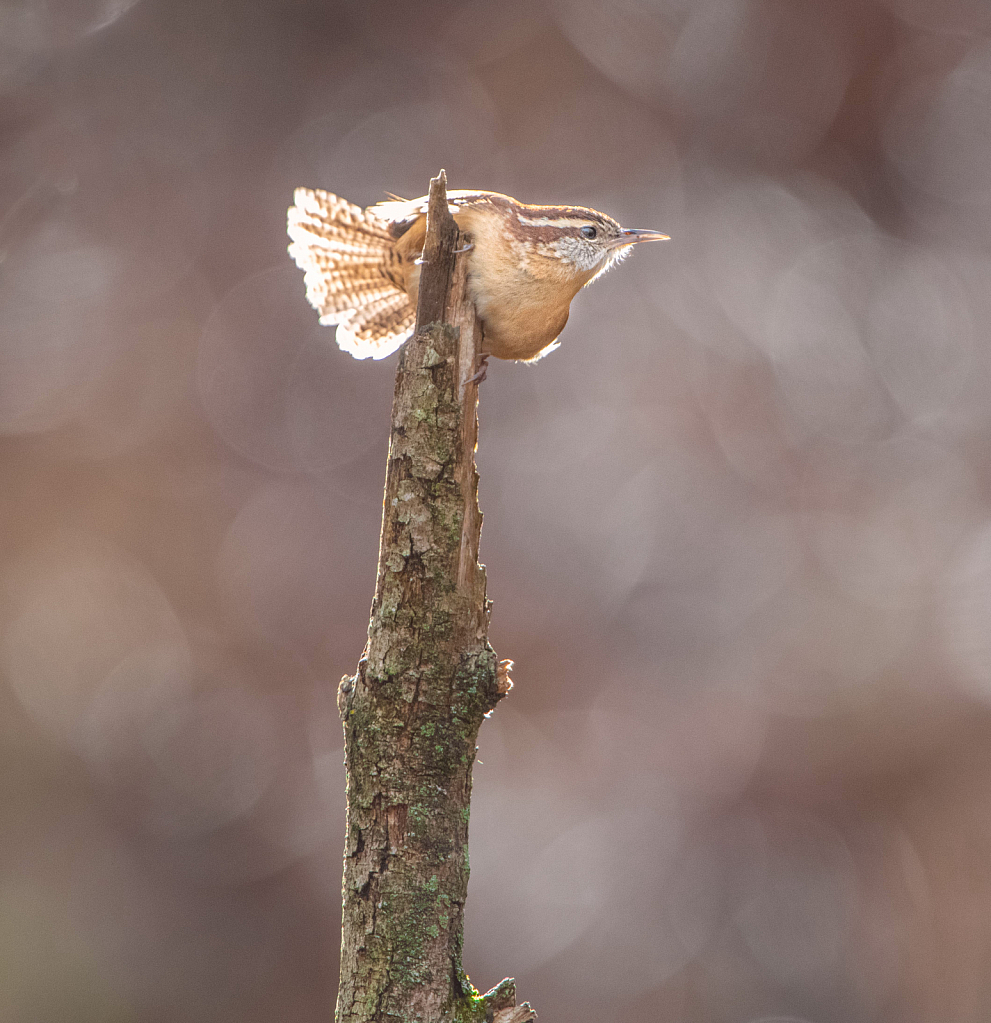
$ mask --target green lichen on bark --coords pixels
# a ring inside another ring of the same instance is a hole
[[[472,987],[462,967],[463,915],[469,872],[467,851],[471,777],[479,725],[505,691],[498,682],[496,656],[487,640],[488,612],[484,570],[476,563],[481,520],[477,504],[475,389],[471,382],[480,336],[466,289],[465,267],[453,263],[457,233],[441,191],[447,225],[428,224],[417,331],[400,356],[385,491],[378,575],[365,652],[355,675],[342,681],[339,704],[344,721],[348,808],[344,874],[341,983],[337,1011],[338,1023],[385,1021],[482,1023],[493,1007]]]

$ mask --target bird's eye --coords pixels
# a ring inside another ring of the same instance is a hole
[[[597,231],[594,226],[586,225],[581,228],[581,233],[585,238],[592,239],[596,237]]]

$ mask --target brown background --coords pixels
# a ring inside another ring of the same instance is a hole
[[[330,1019],[336,983],[344,786],[334,688],[360,655],[373,581],[394,363],[357,363],[338,351],[303,299],[302,278],[285,255],[284,216],[294,185],[323,186],[359,203],[421,194],[442,165],[453,187],[492,188],[531,202],[592,204],[630,225],[670,232],[578,298],[560,350],[536,367],[494,364],[482,389],[479,463],[495,649],[517,661],[515,690],[482,731],[473,820],[465,967],[481,989],[511,974],[545,1020],[720,1022],[982,1021],[991,1017],[991,463],[991,9],[985,0],[636,0],[397,4],[175,0],[21,0],[0,6],[0,231],[0,671],[0,1020],[306,1023]]]

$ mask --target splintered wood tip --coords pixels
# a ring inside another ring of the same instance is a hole
[[[438,175],[431,179],[428,197],[427,222],[427,228],[428,234],[437,229],[450,218],[447,199],[447,181],[445,169],[441,169]]]

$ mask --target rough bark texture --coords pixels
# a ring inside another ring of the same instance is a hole
[[[415,334],[402,351],[395,390],[377,579],[366,649],[355,675],[342,680],[339,703],[344,721],[348,810],[345,856],[341,976],[337,1023],[395,1020],[523,1023],[532,1016],[528,1006],[515,1007],[515,984],[507,980],[484,996],[475,991],[461,967],[463,915],[468,879],[468,825],[472,767],[480,723],[509,687],[487,638],[488,611],[484,570],[477,563],[481,519],[473,454],[477,434],[475,369],[481,338],[472,303],[467,295],[465,257],[456,253],[459,232],[448,210],[444,172],[433,180]]]

